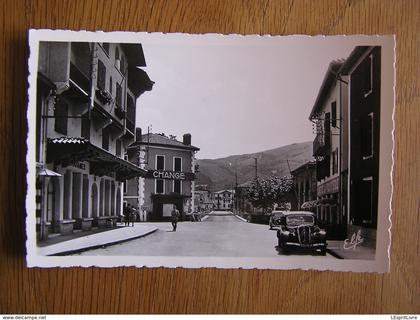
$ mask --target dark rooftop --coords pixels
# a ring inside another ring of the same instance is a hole
[[[187,145],[173,138],[171,138],[165,135],[156,133],[150,133],[148,134],[144,134],[141,136],[143,140],[134,142],[132,145],[133,146],[141,144],[142,145],[167,146],[174,147],[188,150],[197,151],[201,150],[199,148],[192,145]]]

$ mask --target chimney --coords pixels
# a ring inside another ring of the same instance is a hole
[[[142,138],[142,129],[138,127],[136,129],[136,135],[135,139],[136,138],[135,140],[139,142],[141,142]]]
[[[187,146],[191,145],[191,134],[187,133],[188,134],[184,134],[183,137],[183,144],[185,145],[189,145]]]

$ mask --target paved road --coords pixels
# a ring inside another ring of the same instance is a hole
[[[109,255],[162,256],[171,256],[242,257],[271,257],[278,256],[276,232],[270,231],[266,225],[261,225],[244,222],[232,215],[220,216],[211,216],[203,222],[179,222],[177,231],[173,233],[170,223],[149,223],[160,228],[156,232],[143,238],[130,241],[100,249],[87,251],[79,254],[84,255]],[[319,257],[318,258],[325,259],[325,257]]]

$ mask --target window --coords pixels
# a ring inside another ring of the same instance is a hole
[[[101,90],[105,90],[106,68],[104,64],[101,60],[98,60],[98,70],[97,83],[97,87]]]
[[[109,86],[109,92],[111,95],[112,97],[113,93],[113,81],[112,77],[110,77]]]
[[[333,127],[337,127],[337,114],[336,101],[335,101],[331,103],[331,126]]]
[[[127,192],[127,184],[128,180],[125,180],[123,184],[123,193],[126,194]]]
[[[117,46],[116,45],[115,54],[115,59],[118,60],[120,59],[119,47]]]
[[[373,156],[373,127],[374,115],[373,113],[369,113],[361,118],[361,139],[362,157],[363,159],[367,159]]]
[[[326,146],[329,146],[330,144],[330,140],[331,126],[330,128],[331,115],[330,113],[326,113],[325,115],[324,124],[324,142]]]
[[[337,148],[334,152],[333,150],[332,157],[332,174],[334,174],[338,173],[338,152]]]
[[[158,194],[163,194],[164,192],[164,180],[160,179],[156,179],[155,182],[155,193]]]
[[[56,132],[66,135],[67,133],[67,125],[68,117],[67,119],[68,113],[68,104],[64,101],[62,99],[58,99],[57,103],[55,105],[54,111],[55,123],[54,128]]]
[[[120,84],[118,82],[116,85],[116,103],[117,107],[121,107],[121,109],[123,105],[122,100],[122,88]]]
[[[174,180],[173,183],[173,192],[176,193],[180,194],[182,191],[182,184],[180,180]]]
[[[125,71],[125,61],[124,57],[121,57],[120,65],[120,69],[121,73],[123,73],[124,75]]]
[[[363,80],[362,85],[363,83],[363,89],[365,99],[372,91],[373,84],[373,58],[372,53],[362,64],[361,68]]]
[[[81,120],[81,136],[84,138],[88,140],[90,140],[90,121],[88,117],[86,116],[84,116]]]
[[[182,158],[178,157],[174,157],[174,161],[173,170],[176,171],[182,171]]]
[[[372,224],[374,219],[374,215],[373,210],[374,210],[373,201],[374,197],[373,196],[373,178],[371,177],[364,177],[360,183],[360,195],[362,196],[361,203],[361,217],[362,221],[360,221],[364,224]]]
[[[117,157],[121,157],[121,152],[122,148],[121,145],[122,147],[121,141],[122,140],[118,139],[116,141],[116,155]]]
[[[109,131],[105,128],[103,129],[102,130],[102,148],[106,150],[109,150]]]
[[[165,170],[165,157],[160,155],[157,155],[156,158],[156,170]]]

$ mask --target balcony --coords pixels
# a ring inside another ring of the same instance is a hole
[[[326,134],[322,133],[321,134],[317,134],[313,142],[313,156],[322,156],[329,152],[330,148],[330,134]]]
[[[67,98],[80,101],[85,102],[89,101],[90,83],[90,78],[84,73],[74,64],[71,61],[70,66],[70,74],[69,81],[70,87],[64,94]]]
[[[132,133],[134,134],[135,130],[135,124],[131,121],[128,119],[126,119],[126,126],[127,130],[128,130]]]

